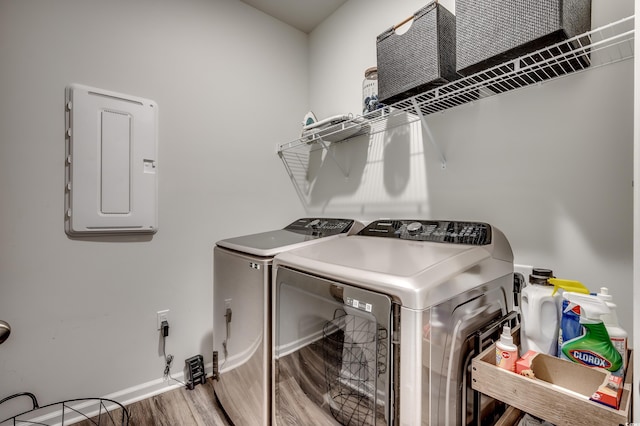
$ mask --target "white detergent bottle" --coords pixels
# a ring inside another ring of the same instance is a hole
[[[534,268],[529,278],[530,284],[522,291],[521,304],[522,313],[521,336],[521,342],[523,354],[530,350],[554,356],[558,354],[558,341],[562,315],[562,292],[567,291],[589,294],[588,289],[579,281],[554,278],[553,273],[550,269]]]
[[[595,295],[605,302],[610,311],[608,314],[605,314],[601,316],[612,343],[618,352],[621,354],[623,362],[623,368],[626,370],[628,342],[628,333],[619,325],[616,312],[617,305],[613,301],[613,297],[609,292],[607,287],[601,287],[600,292]]]
[[[522,289],[521,298],[522,321],[521,326],[521,345],[523,354],[530,350],[551,355],[555,355],[557,351],[557,342],[559,318],[559,311],[558,302],[553,295],[554,287],[548,283],[548,279],[553,277],[553,273],[550,269],[534,268],[529,278],[529,284]]]

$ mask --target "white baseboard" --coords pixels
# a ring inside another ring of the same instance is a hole
[[[154,396],[172,390],[185,386],[183,383],[186,383],[183,370],[178,373],[171,373],[171,379],[165,380],[162,378],[144,383],[103,396],[105,398],[114,400],[125,406]],[[205,365],[205,373],[207,377],[211,377],[213,370],[213,364],[209,363]]]
[[[172,379],[166,380],[162,378],[150,381],[100,397],[100,398],[112,400],[126,406],[153,396],[185,386],[185,381],[184,372],[180,372],[171,374]],[[34,411],[34,416],[24,415],[19,418],[38,424],[42,423],[53,426],[60,426],[61,422],[60,417],[61,408],[56,406],[52,408],[45,413],[42,411]],[[68,406],[76,408],[90,418],[98,414],[98,408],[93,411],[87,411],[96,403],[90,404],[82,402],[68,404]],[[81,414],[70,415],[66,413],[64,422],[66,426],[85,419]],[[205,372],[207,377],[211,377],[213,370],[213,363],[205,364]]]

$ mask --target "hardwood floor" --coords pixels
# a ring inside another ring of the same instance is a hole
[[[129,426],[232,426],[232,423],[227,420],[214,395],[212,379],[210,377],[205,384],[197,385],[193,390],[189,390],[184,387],[160,394],[150,398],[126,406],[130,416]],[[92,421],[88,420],[76,424],[76,426],[93,426],[98,424],[96,418]],[[100,421],[100,425],[111,425],[111,421],[107,423]],[[115,415],[119,416],[116,410]]]
[[[343,424],[359,425],[386,424],[383,407],[374,405],[363,393],[356,392],[354,387],[338,386],[340,369],[336,370],[331,389],[327,390],[325,360],[328,353],[336,352],[335,356],[342,357],[343,347],[323,340],[310,344],[278,360],[276,369],[277,379],[276,394],[278,423],[285,425],[316,425],[331,426]],[[232,422],[226,417],[214,393],[214,386],[222,386],[219,390],[229,398],[224,405],[235,411],[234,416],[242,424],[260,424],[259,419],[249,412],[259,404],[261,395],[252,393],[252,382],[245,377],[234,376],[238,369],[226,373],[227,379],[241,386],[225,387],[224,380],[217,382],[210,378],[203,384],[195,386],[193,390],[188,390],[184,386],[126,406],[130,416],[129,426],[233,426]],[[94,418],[77,424],[74,426],[114,426],[108,417],[99,422]],[[246,367],[256,368],[254,358]],[[117,410],[112,412],[118,420],[121,415]],[[338,360],[337,366],[343,361]]]

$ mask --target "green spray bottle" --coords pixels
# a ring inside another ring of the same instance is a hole
[[[595,296],[566,291],[562,296],[569,301],[568,311],[577,305],[580,305],[580,322],[585,330],[585,334],[579,337],[564,342],[562,346],[562,353],[571,361],[590,367],[600,367],[612,372],[618,371],[623,365],[622,357],[612,343],[601,316],[610,312],[610,310],[604,301]]]

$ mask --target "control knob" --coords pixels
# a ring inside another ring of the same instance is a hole
[[[419,222],[413,222],[409,224],[408,224],[406,228],[407,232],[411,235],[414,235],[418,233],[422,228],[422,224]]]
[[[319,219],[315,219],[310,222],[309,222],[308,226],[310,226],[312,228],[316,229],[320,223],[320,221]]]

